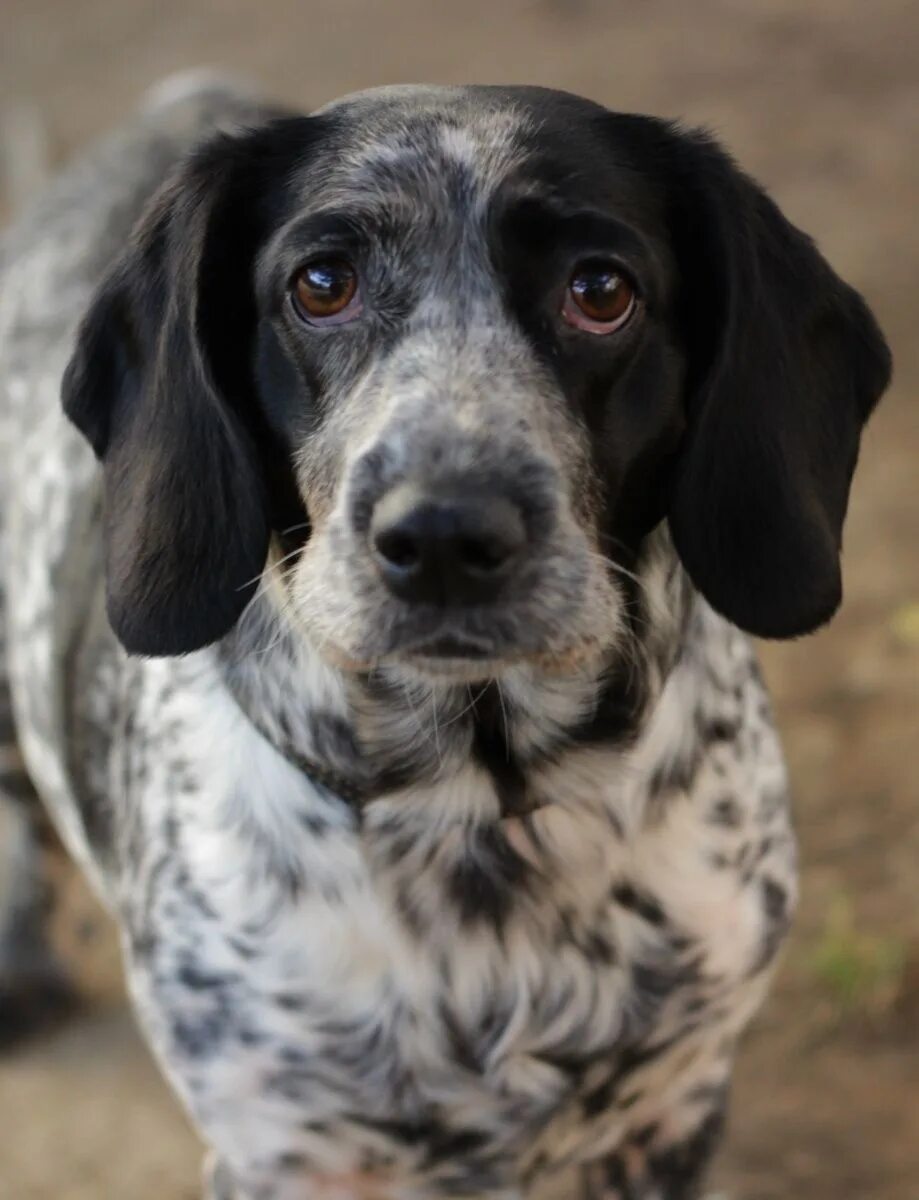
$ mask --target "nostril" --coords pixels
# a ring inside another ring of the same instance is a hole
[[[420,547],[417,541],[405,532],[398,529],[391,529],[378,532],[373,540],[378,553],[390,564],[403,570],[408,570],[418,565],[421,557]]]
[[[468,514],[467,524],[457,540],[456,554],[462,569],[475,576],[495,578],[506,573],[527,544],[527,532],[518,507],[503,499],[495,499],[484,505],[472,508]]]
[[[464,537],[459,539],[457,548],[460,561],[467,569],[485,573],[499,570],[513,553],[513,547],[498,539]]]

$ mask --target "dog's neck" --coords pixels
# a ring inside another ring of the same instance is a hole
[[[503,815],[520,815],[535,807],[526,782],[532,768],[583,746],[628,747],[642,729],[679,654],[694,596],[667,537],[660,531],[649,540],[637,564],[635,596],[631,599],[627,633],[621,643],[566,673],[525,664],[509,668],[500,678],[469,684],[424,679],[393,666],[356,674],[330,664],[286,619],[268,593],[257,597],[234,632],[219,646],[219,657],[226,684],[251,723],[285,756],[344,802],[359,807],[396,792],[446,782],[472,763],[489,775]]]

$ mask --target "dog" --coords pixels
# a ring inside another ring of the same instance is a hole
[[[5,791],[7,822],[6,999],[54,975],[38,949],[22,971],[22,930],[41,938],[28,829],[13,793],[37,794],[120,925],[132,1005],[161,1067],[212,1152],[205,1188],[215,1200],[464,1197],[516,1200],[556,1185],[580,1200],[688,1200],[698,1194],[723,1121],[735,1042],[762,1000],[795,904],[795,850],[781,750],[749,637],[796,638],[827,622],[841,601],[840,540],[861,430],[889,380],[889,352],[868,307],[709,136],[651,117],[616,113],[573,95],[532,87],[394,87],[353,94],[307,117],[273,109],[226,86],[204,85],[155,100],[127,128],[70,170],[3,240],[0,295]]]

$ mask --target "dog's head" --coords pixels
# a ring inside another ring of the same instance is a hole
[[[359,94],[308,118],[286,118],[205,143],[160,190],[82,324],[64,386],[65,407],[104,463],[109,614],[127,649],[146,654],[184,653],[222,637],[240,617],[268,564],[290,554],[279,574],[291,622],[332,656],[350,664],[407,663],[422,671],[492,674],[518,659],[568,662],[615,643],[625,604],[622,588],[649,532],[666,519],[687,574],[715,609],[746,630],[769,637],[803,634],[826,620],[840,603],[840,537],[861,428],[889,378],[888,350],[866,306],[768,199],[708,138],[647,117],[614,114],[570,95],[520,88],[403,88]]]

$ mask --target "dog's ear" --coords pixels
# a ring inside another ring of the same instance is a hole
[[[837,277],[808,238],[787,221],[771,200],[705,135],[683,134],[659,125],[657,162],[667,164],[670,221],[680,279],[679,310],[688,355],[687,430],[673,481],[668,517],[674,544],[693,582],[716,610],[745,630],[763,637],[788,637],[808,633],[830,618],[841,601],[840,549],[843,525],[862,427],[890,379],[890,356],[882,335],[861,297]]]
[[[131,653],[170,655],[195,650],[229,631],[253,594],[266,557],[270,525],[268,492],[257,450],[251,357],[255,318],[252,273],[263,224],[260,210],[276,164],[278,140],[291,140],[290,121],[212,139],[186,160],[154,197],[121,258],[97,294],[77,334],[75,349],[63,380],[64,411],[88,439],[103,465],[108,616],[118,637]]]

